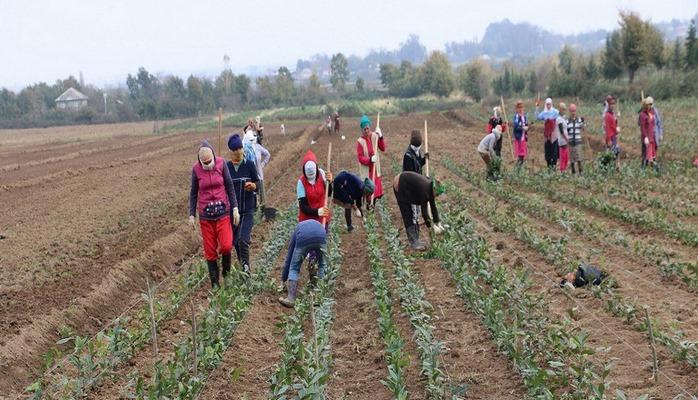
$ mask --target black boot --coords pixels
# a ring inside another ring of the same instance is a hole
[[[218,287],[219,285],[219,274],[218,269],[217,260],[207,260],[208,269],[211,282],[212,289]]]
[[[229,254],[223,254],[222,257],[222,275],[224,280],[228,275],[230,271],[231,267],[231,254],[227,253]]]

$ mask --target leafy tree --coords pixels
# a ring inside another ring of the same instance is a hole
[[[676,71],[681,69],[684,64],[684,57],[681,44],[679,38],[677,37],[674,45],[669,64],[670,68]]]
[[[620,15],[621,20],[620,23],[621,27],[620,32],[623,63],[628,72],[629,78],[629,82],[632,83],[638,69],[650,63],[660,66],[663,64],[662,56],[663,50],[663,40],[660,32],[647,21],[643,21],[637,14],[621,12]]]
[[[357,92],[364,92],[365,88],[365,82],[363,78],[359,77],[357,77],[355,84],[355,85]]]
[[[599,69],[596,63],[593,55],[591,55],[587,63],[581,68],[581,72],[582,76],[585,80],[590,82],[598,79],[599,75]]]
[[[603,74],[606,79],[613,79],[617,78],[622,74],[624,66],[621,45],[621,36],[619,31],[614,31],[607,37],[603,57]]]
[[[536,72],[533,70],[529,71],[526,87],[527,89],[530,94],[534,94],[537,92],[538,88],[538,80]]]
[[[687,69],[693,69],[698,67],[698,43],[696,39],[696,29],[695,18],[691,23],[686,39],[685,44],[686,48],[685,61],[685,65]]]
[[[484,76],[481,64],[476,61],[460,68],[459,69],[459,85],[461,90],[475,101],[480,102],[485,94],[486,87],[484,83]]]
[[[190,103],[190,107],[192,111],[197,111],[201,110],[204,99],[203,83],[200,79],[192,75],[190,75],[187,80],[187,98]]]
[[[558,55],[558,60],[561,71],[565,74],[570,75],[572,74],[574,54],[572,50],[569,46],[565,45],[562,51]]]
[[[409,61],[416,64],[423,62],[427,56],[427,51],[425,46],[421,44],[419,40],[419,36],[411,34],[405,42],[401,44],[401,46],[398,52],[398,60],[404,60]]]
[[[235,93],[239,95],[242,102],[248,102],[248,94],[251,85],[251,81],[249,77],[244,74],[236,75],[235,82],[235,90],[234,88]]]
[[[454,89],[455,85],[452,69],[445,53],[439,51],[435,51],[430,54],[428,58],[421,68],[421,73],[424,90],[432,93],[440,97],[448,96]]]
[[[278,69],[278,71],[275,80],[274,95],[274,99],[275,103],[280,104],[290,104],[291,100],[294,96],[294,85],[292,76],[290,72],[287,67],[283,66]]]
[[[344,89],[349,76],[348,66],[348,62],[345,56],[341,53],[336,53],[338,54],[333,55],[331,61],[331,76],[330,80],[332,85],[335,90],[342,92]]]

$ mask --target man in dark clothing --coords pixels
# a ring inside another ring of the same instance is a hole
[[[577,287],[581,287],[591,283],[593,285],[600,285],[607,275],[602,271],[595,267],[582,263],[575,272],[571,272],[565,275],[565,277],[561,280],[560,285],[562,287],[568,286]]]
[[[429,217],[427,209],[427,204],[429,205],[434,221],[433,225],[434,233],[438,234],[443,233],[444,228],[441,224],[435,202],[435,198],[443,192],[443,188],[438,182],[434,182],[431,178],[426,177],[411,171],[406,171],[394,177],[393,184],[394,193],[398,203],[409,241],[410,247],[414,250],[425,250],[425,244],[419,240],[419,230],[418,219],[413,210],[413,204],[421,207],[422,215],[427,226],[432,228],[432,222]]]
[[[353,208],[355,210],[357,217],[361,218],[363,216],[361,210],[362,202],[362,198],[373,193],[374,185],[372,181],[367,177],[363,182],[359,176],[350,173],[346,171],[342,171],[334,178],[333,185],[333,202],[339,205],[345,209],[345,217],[347,229],[350,233],[353,229],[351,214]]]
[[[422,136],[419,130],[412,130],[411,135],[410,144],[406,150],[403,159],[403,171],[411,171],[422,175],[422,168],[426,163],[428,156],[426,153],[422,154],[421,150],[422,140]]]
[[[228,143],[229,152],[231,160],[226,163],[234,186],[234,194],[239,206],[240,218],[240,222],[237,226],[233,226],[233,244],[236,251],[239,262],[245,272],[250,272],[250,258],[249,249],[251,238],[251,233],[254,223],[254,214],[256,207],[256,200],[255,191],[258,180],[258,175],[254,160],[245,160],[242,140],[238,134],[234,134],[229,138]]]

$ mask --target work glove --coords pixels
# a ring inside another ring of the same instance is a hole
[[[433,225],[433,229],[434,233],[438,235],[443,233],[445,230],[441,223],[438,223]]]
[[[195,228],[196,224],[196,220],[195,216],[189,216],[189,225],[193,228]]]
[[[649,141],[648,137],[645,137],[644,139],[644,143],[645,145],[649,145]]]
[[[234,207],[233,210],[233,225],[237,226],[238,225],[239,225],[240,220],[240,216],[239,212],[238,207]]]
[[[378,160],[378,156],[374,154],[371,158],[371,162],[374,163],[376,163]]]
[[[383,136],[381,129],[378,127],[376,127],[375,132],[378,134],[379,138],[382,138]]]
[[[246,182],[244,187],[246,191],[250,191],[250,192],[255,190],[256,188],[256,184],[252,182]]]
[[[328,207],[322,207],[318,209],[318,214],[320,217],[324,217],[329,215],[330,211]]]
[[[528,125],[524,125],[523,129],[524,131],[528,131],[529,127]]]
[[[620,127],[616,127],[616,132],[619,133],[620,133],[621,130]]]
[[[355,211],[355,213],[356,217],[361,218],[363,217],[363,215],[360,209],[358,207]]]

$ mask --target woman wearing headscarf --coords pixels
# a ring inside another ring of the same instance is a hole
[[[527,116],[524,110],[524,106],[523,101],[519,100],[516,104],[516,112],[513,118],[513,144],[516,157],[518,158],[517,165],[522,165],[527,155],[528,128],[529,128]]]
[[[422,167],[426,164],[427,154],[421,151],[422,141],[422,136],[420,130],[413,130],[411,133],[410,143],[407,148],[403,157],[403,171],[411,171],[422,174]]]
[[[240,223],[233,227],[233,244],[237,255],[238,261],[242,267],[243,271],[249,272],[251,268],[249,249],[251,240],[251,233],[254,223],[254,214],[256,207],[256,198],[254,192],[259,181],[256,166],[254,161],[250,159],[246,159],[243,147],[243,143],[238,133],[228,138],[228,148],[231,161],[227,161],[227,167],[233,183],[234,193],[240,212]]]
[[[556,127],[558,131],[559,154],[560,162],[560,171],[563,172],[568,168],[569,162],[569,144],[568,133],[567,120],[564,115],[567,107],[565,103],[560,102],[558,106],[559,114],[556,120]]]
[[[494,129],[483,138],[479,144],[477,149],[487,168],[487,180],[493,180],[498,179],[492,166],[492,162],[496,156],[494,148],[496,142],[501,139],[501,126],[497,124]]]
[[[222,257],[222,272],[224,279],[230,270],[233,237],[230,219],[233,218],[233,225],[238,225],[240,217],[237,203],[230,174],[223,158],[216,157],[211,146],[204,140],[198,151],[198,160],[192,167],[191,186],[189,200],[189,223],[193,228],[196,223],[196,216],[198,212],[203,245],[204,255],[207,262],[212,288],[219,286],[218,256]]]
[[[258,143],[259,136],[255,136],[250,130],[244,136],[245,143],[254,151],[254,159],[252,160],[255,164],[259,180],[257,183],[258,204],[264,209],[265,203],[264,169],[270,160],[270,154],[268,150]]]
[[[559,131],[556,122],[559,115],[559,111],[553,107],[553,103],[551,98],[546,98],[543,111],[539,111],[539,104],[537,100],[536,107],[537,119],[544,121],[544,135],[545,139],[544,152],[547,165],[550,170],[554,169],[557,164],[559,156],[559,144],[558,140],[559,136]]]
[[[385,152],[387,148],[381,131],[378,126],[375,131],[371,131],[371,120],[364,114],[360,120],[360,126],[363,134],[357,140],[357,146],[356,148],[359,164],[360,177],[363,179],[368,178],[374,182],[375,188],[374,193],[366,197],[374,199],[371,204],[367,201],[367,209],[371,205],[375,205],[375,201],[383,196],[383,189],[381,176],[380,159],[378,150]]]
[[[325,205],[325,198],[332,195],[332,184],[333,177],[330,172],[326,172],[318,167],[316,155],[309,149],[304,156],[301,165],[302,173],[297,182],[296,189],[298,204],[298,221],[314,220],[320,222],[325,221],[325,228],[329,228],[329,223],[331,216],[330,208]],[[289,271],[287,265],[282,272],[282,281],[284,284],[287,280]],[[326,182],[330,183],[329,188],[329,192],[326,196]],[[311,258],[317,259],[317,255],[311,251]]]
[[[362,218],[363,216],[361,210],[363,197],[372,193],[374,189],[373,183],[367,178],[362,181],[358,176],[346,171],[342,171],[334,178],[333,185],[333,202],[338,205],[344,208],[346,225],[349,233],[353,230],[351,211],[355,210],[357,217]]]
[[[642,139],[646,149],[645,153],[644,164],[647,165],[651,165],[656,169],[657,167],[655,163],[656,159],[656,138],[655,134],[656,128],[656,116],[652,108],[652,105],[649,97],[643,100],[643,109],[639,117],[639,121]]]
[[[494,152],[497,157],[501,157],[501,152],[504,133],[506,133],[508,128],[506,121],[503,120],[502,116],[502,112],[500,107],[493,107],[493,114],[490,118],[488,122],[487,129],[487,133],[491,133],[494,128],[499,125],[501,129],[502,134],[494,145]]]

